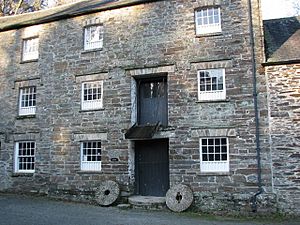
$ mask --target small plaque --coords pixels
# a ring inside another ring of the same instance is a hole
[[[117,158],[111,158],[111,161],[116,162],[120,160]]]

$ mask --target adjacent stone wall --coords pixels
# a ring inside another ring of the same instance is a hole
[[[168,80],[168,91],[169,127],[159,133],[157,137],[169,138],[170,186],[180,183],[190,185],[198,199],[194,205],[202,211],[206,211],[203,205],[214,205],[216,201],[220,207],[210,208],[210,212],[223,211],[231,212],[240,210],[250,212],[249,200],[257,190],[257,171],[255,141],[255,126],[253,96],[251,50],[249,34],[248,9],[246,1],[232,1],[226,0],[212,1],[196,1],[175,0],[162,1],[96,13],[36,26],[1,33],[0,48],[0,62],[1,138],[0,168],[1,174],[0,190],[34,192],[82,200],[93,201],[94,191],[102,180],[115,180],[120,184],[123,196],[132,194],[134,185],[132,160],[133,142],[124,139],[124,134],[133,121],[132,83],[135,75],[131,71],[147,71],[138,76],[149,76],[148,72],[157,74],[162,72],[158,68],[173,68],[166,71]],[[230,145],[230,172],[223,174],[204,174],[200,172],[199,138],[220,135],[228,137]],[[225,67],[227,96],[226,101],[208,102],[197,102],[197,69]],[[262,158],[263,185],[266,195],[272,192],[269,144],[265,82],[264,75],[258,76]],[[14,143],[17,135],[29,136],[34,134],[37,143],[36,172],[32,175],[20,175],[13,172]],[[80,137],[103,134],[106,138],[102,139],[102,172],[80,172]],[[222,33],[217,35],[195,36],[194,12],[196,8],[214,4],[222,6]],[[104,109],[96,111],[82,111],[80,104],[81,82],[95,77],[104,80]],[[36,116],[32,118],[17,116],[18,88],[23,82],[36,82],[37,90],[37,107]],[[83,51],[83,28],[88,21],[98,21],[104,25],[104,42],[103,49],[98,51]],[[21,46],[22,40],[27,32],[38,32],[40,43],[38,62],[21,63]],[[261,37],[258,31],[256,41],[261,43]],[[255,21],[256,31],[260,25]],[[257,10],[257,1],[252,2]],[[119,161],[110,161],[115,157]],[[274,201],[268,201],[270,206]]]
[[[300,213],[300,134],[300,103],[299,99],[300,95],[300,63],[292,64],[273,66],[266,66],[266,75],[268,79],[270,116],[270,127],[271,147],[272,163],[273,185],[274,191],[278,197],[278,202],[280,210],[285,213],[298,214]]]

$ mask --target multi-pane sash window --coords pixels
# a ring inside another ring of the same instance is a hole
[[[19,104],[19,115],[34,115],[36,112],[36,87],[26,87],[20,89]]]
[[[29,173],[33,173],[35,169],[35,159],[36,143],[33,141],[22,141],[20,142],[16,142],[15,147],[15,172],[22,172]]]
[[[103,44],[103,26],[101,25],[95,25],[91,26],[85,27],[84,32],[84,50],[89,50],[102,48]]]
[[[225,70],[223,69],[210,69],[208,70],[202,70],[198,71],[198,99],[199,101],[208,100],[221,100],[226,99],[225,75]]]
[[[92,82],[88,82],[82,83],[82,110],[91,110],[98,109],[102,108],[103,104],[103,81],[94,81]]]
[[[33,37],[35,38],[24,39],[23,42],[23,50],[22,61],[34,60],[38,59],[38,54],[39,38],[37,37]]]
[[[221,18],[220,7],[212,7],[210,8],[200,9],[196,11],[195,10],[196,30],[196,34],[200,35],[203,34],[207,34],[212,33],[221,32]]]
[[[87,141],[85,142],[81,142],[81,170],[88,171],[101,171],[101,142],[99,141]]]
[[[201,161],[200,166],[201,172],[229,172],[229,147],[228,138],[224,137],[220,137],[222,138],[201,138],[200,141],[200,159]]]

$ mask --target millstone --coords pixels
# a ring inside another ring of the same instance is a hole
[[[178,184],[169,189],[166,194],[166,201],[167,207],[171,210],[175,212],[181,212],[189,208],[193,201],[193,193],[191,189],[187,186],[182,184]]]
[[[111,180],[107,180],[107,181],[102,182],[95,192],[95,199],[98,204],[104,206],[108,206],[112,204],[116,201],[119,196],[120,192],[120,190],[119,186],[117,182]]]

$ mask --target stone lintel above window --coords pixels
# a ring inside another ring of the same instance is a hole
[[[102,140],[107,140],[107,133],[103,133],[105,132],[101,133],[92,133],[84,134],[80,133],[76,134],[73,134],[73,137],[74,141],[78,142],[83,141],[88,141],[99,140],[104,141]]]
[[[25,133],[25,132],[23,133],[13,134],[13,141],[16,142],[26,140],[40,140],[41,136],[40,132],[38,131],[32,131]]]
[[[77,74],[75,75],[75,79],[76,83],[80,83],[85,82],[101,80],[107,80],[109,78],[108,73],[109,72],[94,72],[96,73],[81,74]]]
[[[27,77],[29,78],[16,79],[14,82],[14,86],[11,88],[14,89],[18,90],[20,88],[33,86],[37,86],[42,85],[41,80],[41,78],[39,77]]]
[[[193,71],[209,69],[226,68],[231,68],[233,65],[233,63],[231,59],[227,59],[223,58],[225,59],[196,59],[190,62],[192,72]]]
[[[191,136],[195,138],[204,137],[235,137],[237,136],[237,132],[235,128],[192,128],[191,135]]]

